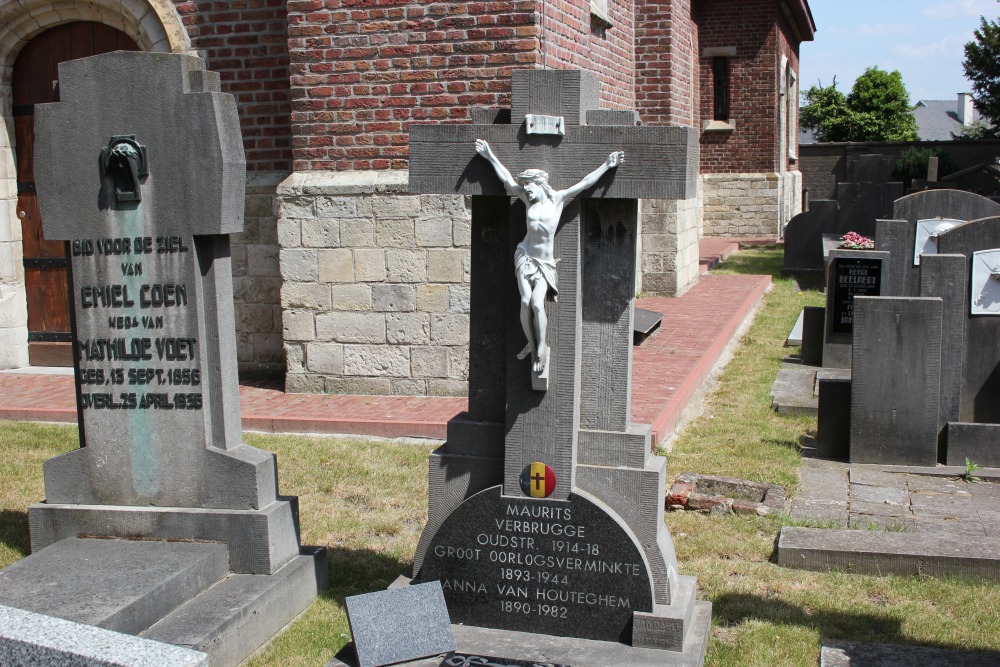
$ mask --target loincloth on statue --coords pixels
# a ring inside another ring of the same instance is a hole
[[[519,278],[528,281],[533,287],[539,278],[544,280],[548,286],[547,299],[557,301],[558,292],[556,262],[541,260],[531,256],[528,252],[524,242],[516,247],[514,258],[515,275]]]

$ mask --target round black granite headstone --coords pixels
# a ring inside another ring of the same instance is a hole
[[[630,641],[633,611],[652,611],[652,586],[641,551],[623,527],[602,508],[574,493],[566,502],[502,496],[500,485],[471,496],[446,519],[432,541],[419,576],[419,581],[441,581],[452,622],[477,626],[610,641]]]

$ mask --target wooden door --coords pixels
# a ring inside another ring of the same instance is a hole
[[[74,22],[50,29],[38,35],[25,46],[15,61],[12,84],[18,200],[17,215],[21,218],[25,277],[27,296],[30,364],[72,366],[70,322],[70,303],[67,277],[68,263],[64,241],[45,241],[35,191],[33,167],[34,104],[56,101],[53,84],[58,78],[57,66],[61,62],[118,50],[138,51],[138,46],[128,35],[107,25],[93,22]]]

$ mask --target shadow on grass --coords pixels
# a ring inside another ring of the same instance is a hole
[[[776,247],[763,249],[759,248],[744,249],[726,259],[713,273],[749,275],[770,275],[774,279],[782,278],[781,271],[784,259],[782,251]]]
[[[391,555],[367,549],[352,549],[333,547],[328,549],[328,563],[329,587],[320,595],[342,605],[345,597],[384,590],[401,574],[410,568],[410,564]]]
[[[802,453],[802,447],[800,441],[789,439],[781,439],[769,438],[762,441],[766,445],[787,449],[798,453]]]
[[[30,554],[30,540],[28,516],[27,512],[23,511],[1,510],[0,515],[0,542],[25,557]]]
[[[823,639],[902,644],[913,644],[913,640],[902,631],[902,619],[889,609],[882,613],[873,613],[833,611],[791,604],[783,601],[758,595],[739,593],[728,593],[713,599],[713,623],[723,626],[734,626],[745,621],[754,620],[779,626],[792,625],[814,629]],[[936,648],[967,650],[965,645],[939,643],[922,641],[920,645]]]

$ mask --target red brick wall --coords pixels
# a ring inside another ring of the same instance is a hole
[[[589,71],[598,76],[602,85],[602,105],[606,108],[635,109],[635,58],[633,26],[635,22],[634,2],[630,0],[608,0],[608,13],[612,26],[604,28],[592,22],[589,0],[546,0],[541,27],[541,46],[544,67],[556,69],[574,68]]]
[[[411,121],[467,121],[470,106],[509,106],[510,70],[517,67],[534,67],[540,65],[536,4],[534,0],[432,3],[397,0],[289,0],[288,5],[292,95],[293,163],[294,170],[334,170],[406,168],[407,134]]]
[[[240,116],[248,170],[288,170],[291,166],[291,134],[286,3],[282,0],[233,0],[225,2],[173,0],[191,39],[192,48],[204,54],[209,68],[220,73],[223,91],[235,95]]]
[[[698,75],[698,28],[691,16],[691,0],[638,0],[636,4],[635,30],[636,72],[636,103],[643,123],[653,125],[685,125],[700,127],[700,81]]]
[[[781,56],[785,56],[788,60],[797,82],[795,93],[796,98],[801,90],[801,81],[799,77],[799,43],[791,26],[782,12],[778,25],[777,41],[778,45],[778,58],[777,67],[781,68]],[[779,154],[776,162],[788,171],[800,171],[797,161],[789,161],[788,156]],[[790,141],[794,142],[793,148],[797,147],[799,130],[798,125],[798,112],[789,120],[797,125],[789,131]],[[795,99],[790,102],[797,108],[799,100]],[[781,103],[787,105],[788,101],[782,96]]]
[[[699,0],[694,7],[695,19],[699,27],[699,49],[736,47],[736,56],[730,58],[730,118],[737,129],[729,132],[703,132],[701,143],[701,173],[758,173],[778,171],[779,87],[778,21],[780,12],[776,0],[744,0],[737,3],[730,0]],[[700,73],[702,94],[700,98],[701,118],[713,118],[712,82],[712,58],[701,58]]]

